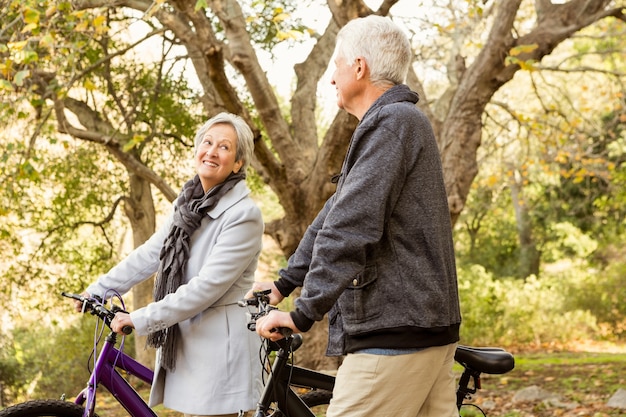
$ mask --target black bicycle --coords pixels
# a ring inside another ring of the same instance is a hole
[[[314,407],[328,405],[331,399],[335,376],[293,365],[291,356],[302,344],[301,334],[293,334],[289,328],[277,329],[285,338],[275,342],[265,339],[262,350],[262,362],[266,375],[265,386],[253,417],[315,417]],[[456,350],[455,359],[463,368],[456,393],[457,407],[460,411],[462,406],[472,406],[479,410],[482,415],[486,417],[486,413],[475,404],[463,402],[470,399],[481,388],[481,374],[504,374],[514,369],[514,356],[502,348],[490,347],[474,347],[459,345]],[[254,292],[254,298],[242,300],[238,304],[243,307],[254,306],[257,310],[250,312],[251,318],[247,327],[254,332],[257,319],[276,308],[268,303],[270,290]]]

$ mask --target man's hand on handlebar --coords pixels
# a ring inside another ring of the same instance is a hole
[[[281,294],[276,287],[273,282],[255,282],[252,288],[245,296],[246,299],[254,297],[254,292],[259,291],[263,291],[268,289],[272,290],[269,295],[269,303],[275,306],[285,298]]]
[[[300,331],[295,325],[289,313],[277,310],[272,310],[266,315],[257,319],[256,324],[256,332],[262,337],[274,341],[280,340],[285,337],[276,329],[281,328],[287,328],[291,329],[296,333],[300,333]]]

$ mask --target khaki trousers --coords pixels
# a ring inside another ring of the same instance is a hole
[[[362,353],[348,354],[338,370],[332,399],[326,413],[326,417],[361,417],[374,415],[378,417],[459,417],[456,405],[455,378],[452,371],[456,343],[445,346],[428,348],[412,353],[391,356]]]

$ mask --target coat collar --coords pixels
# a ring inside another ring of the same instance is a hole
[[[207,212],[207,215],[214,219],[218,218],[220,216],[227,210],[241,200],[247,196],[251,192],[247,186],[245,179],[243,179],[236,184],[229,192],[225,194],[211,210]]]

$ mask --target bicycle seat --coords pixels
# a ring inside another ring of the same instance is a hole
[[[514,358],[512,354],[501,348],[493,347],[474,347],[458,345],[455,354],[455,360],[467,368],[476,371],[488,374],[503,374],[510,371],[514,368]]]

